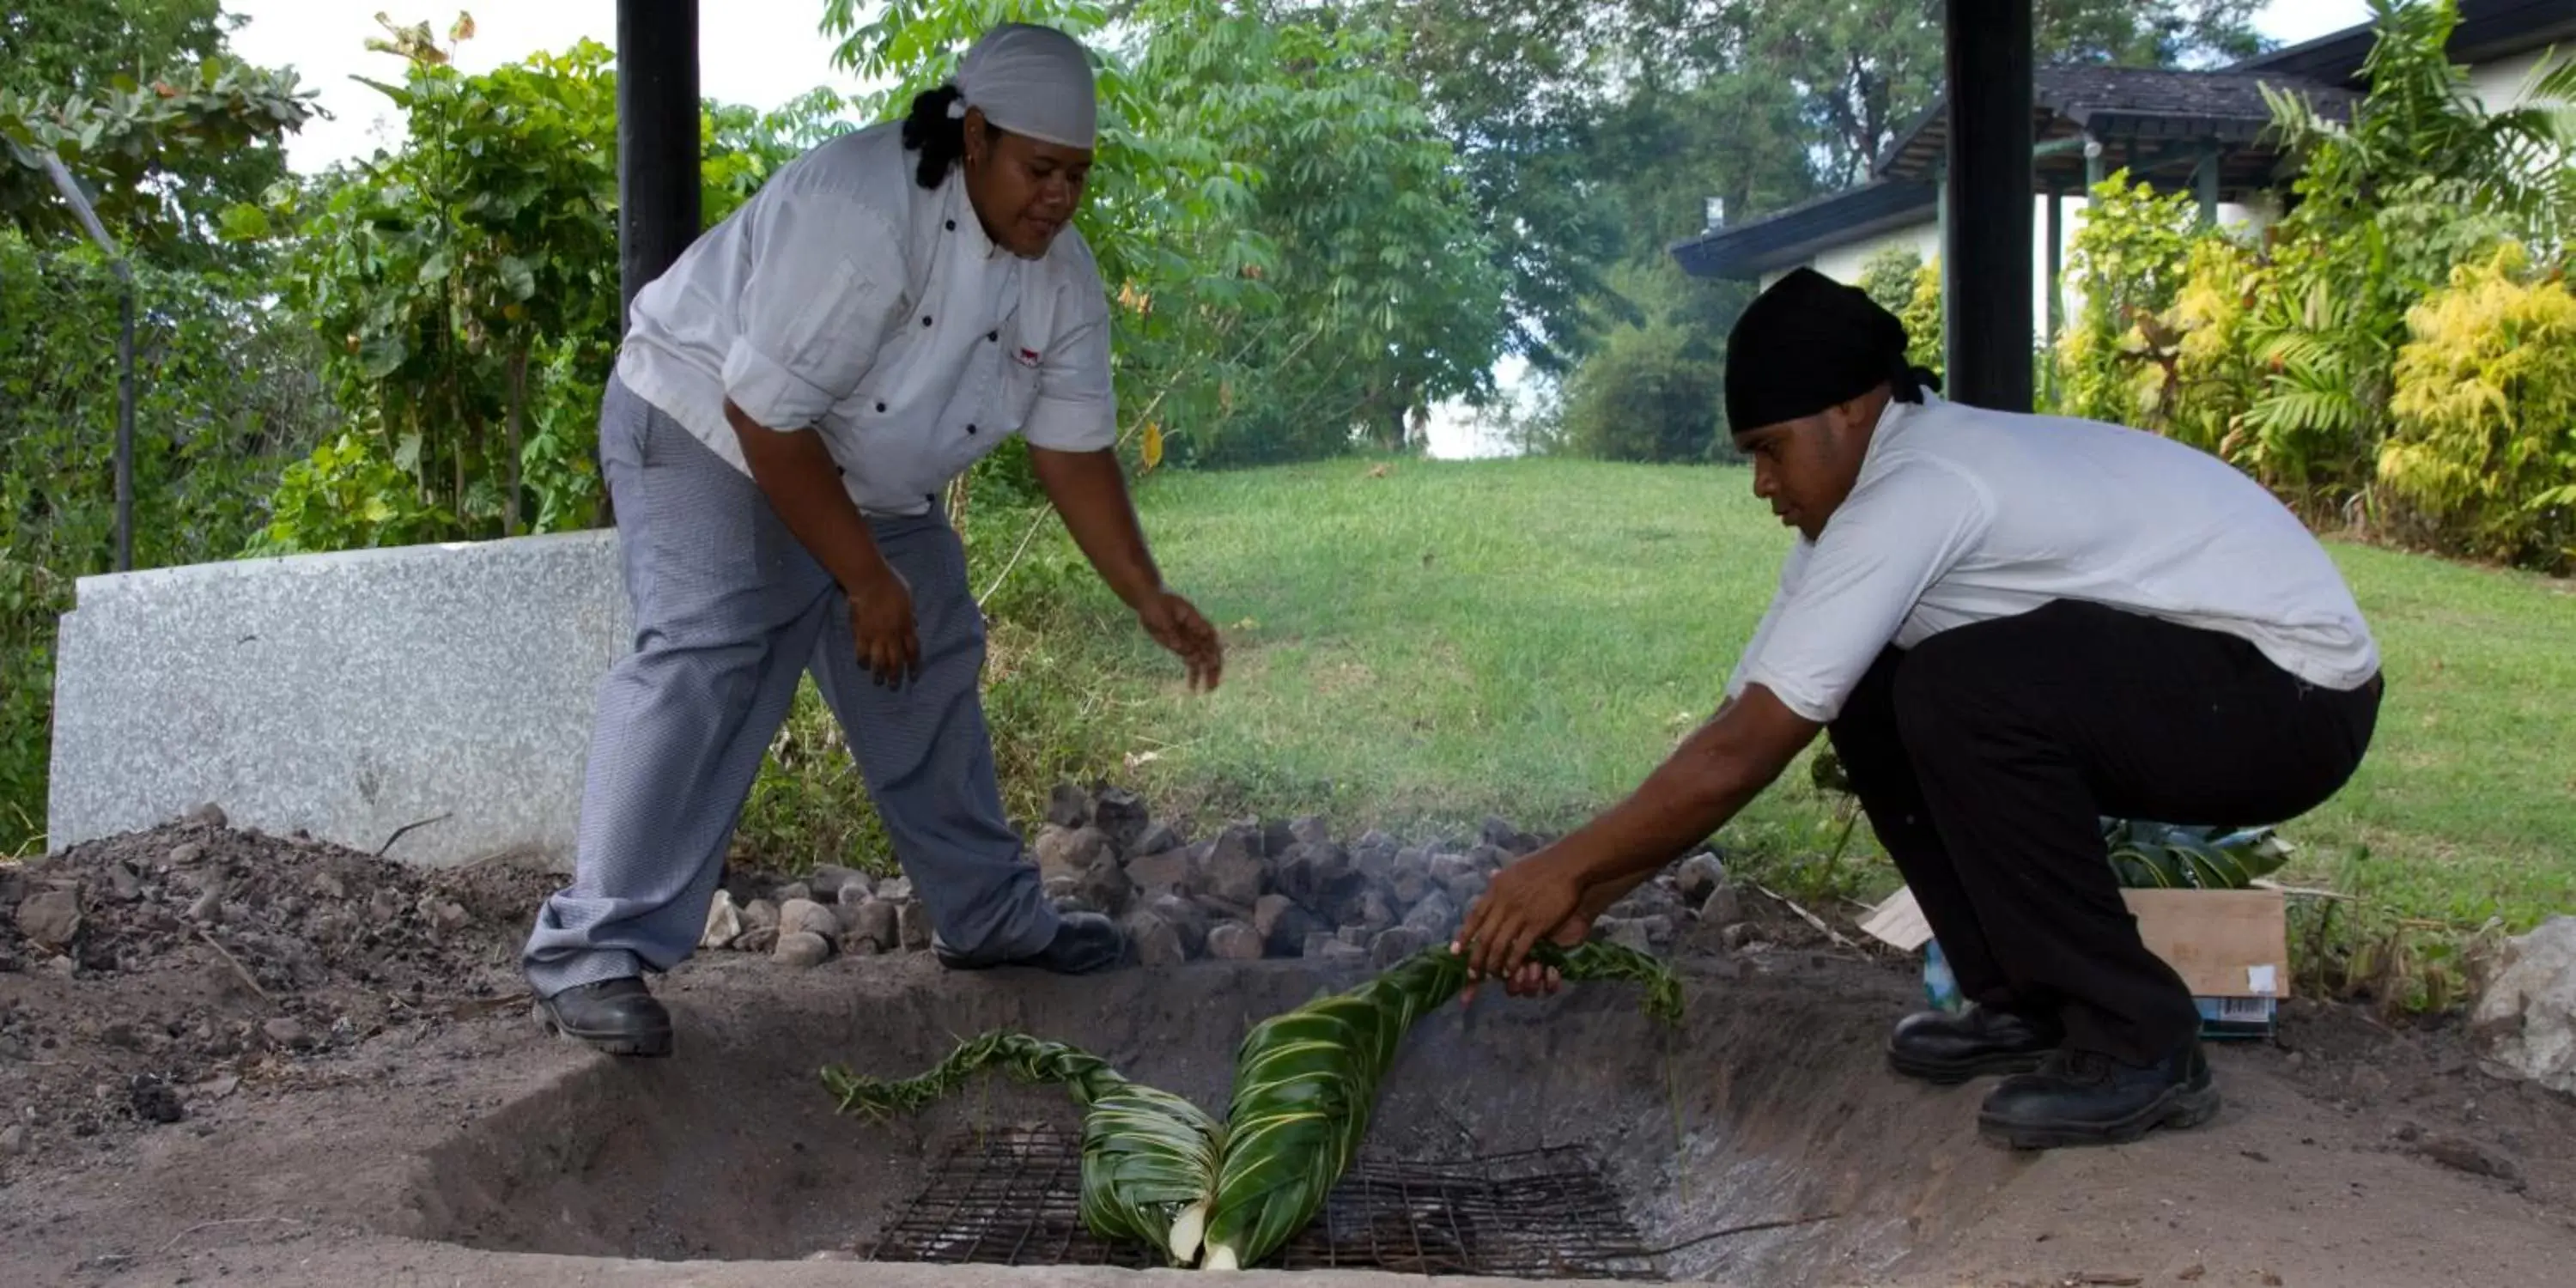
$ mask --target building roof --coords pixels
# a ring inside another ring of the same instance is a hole
[[[2204,148],[2217,151],[2219,201],[2238,201],[2278,183],[2280,158],[2264,139],[2273,116],[2264,90],[2300,95],[2329,119],[2347,119],[2362,90],[2362,69],[2376,38],[2374,25],[2367,23],[2212,71],[2076,66],[2045,67],[2033,72],[2034,191],[2081,191],[2088,170],[2085,143],[2099,144],[2101,169],[2178,185],[2190,183]],[[1711,230],[1671,248],[1680,265],[1694,276],[1744,279],[1806,261],[1818,252],[1937,216],[1938,168],[1947,151],[1947,102],[1937,100],[1900,132],[1873,168],[1873,182],[1734,227]],[[2487,63],[2559,43],[2576,49],[2576,0],[2457,0],[2459,18],[2447,48],[2454,62]]]
[[[2458,19],[2446,50],[2456,63],[2475,64],[2510,57],[2555,44],[2576,45],[2576,5],[2566,0],[2457,0]],[[2365,23],[2242,61],[2229,70],[2278,72],[2350,88],[2361,88],[2362,67],[2375,41],[2373,25]]]
[[[1938,189],[1932,182],[1885,181],[1810,200],[1738,227],[1713,230],[1675,245],[1670,250],[1686,273],[1703,278],[1743,280],[1805,261],[1819,251],[1892,229],[1913,226],[1936,216]]]
[[[2346,118],[2357,95],[2349,89],[2282,73],[2148,69],[2088,65],[2044,67],[2033,74],[2034,143],[2091,140],[2102,144],[2104,172],[2126,167],[2142,176],[2149,169],[2178,166],[2187,176],[2204,142],[2220,150],[2220,199],[2235,199],[2271,183],[2279,158],[2263,141],[2273,117],[2265,90],[2302,96],[2329,118]],[[1947,147],[1947,101],[1937,100],[1896,138],[1874,169],[1880,179],[1934,181]],[[2035,157],[2035,187],[2081,189],[2087,166],[2082,150],[2070,146]]]

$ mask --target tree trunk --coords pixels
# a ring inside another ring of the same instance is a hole
[[[510,397],[507,422],[507,467],[505,473],[507,489],[504,496],[504,537],[519,535],[522,488],[522,427],[528,348],[524,338],[512,353]]]

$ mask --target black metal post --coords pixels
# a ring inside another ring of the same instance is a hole
[[[117,266],[120,278],[119,405],[115,446],[116,544],[115,571],[126,572],[133,568],[134,341],[135,289],[131,274],[120,260]]]
[[[618,0],[617,42],[621,313],[639,291],[666,270],[700,233],[698,0]]]
[[[2033,239],[2032,0],[1946,0],[1946,93],[1949,115],[1945,245],[1946,317],[1946,387],[1956,400],[1996,410],[2028,411],[2033,408]]]

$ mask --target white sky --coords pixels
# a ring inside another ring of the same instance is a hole
[[[251,19],[230,40],[237,56],[263,66],[294,66],[332,119],[310,120],[288,144],[289,165],[307,171],[368,153],[387,140],[397,114],[378,92],[349,78],[400,79],[400,60],[365,48],[368,38],[385,34],[373,17],[380,8],[400,24],[427,20],[442,37],[460,11],[473,13],[477,34],[455,50],[459,66],[477,73],[541,50],[559,51],[586,37],[614,48],[617,0],[518,0],[510,5],[396,9],[358,0],[227,0],[226,10]],[[701,0],[700,87],[704,96],[767,110],[822,84],[850,94],[868,87],[831,65],[834,42],[819,31],[824,0]],[[2282,43],[2298,43],[2368,20],[2365,0],[2271,0],[2256,20],[2258,31]],[[1439,456],[1482,455],[1494,449],[1460,409],[1442,408],[1432,417],[1432,451]],[[1507,390],[1519,387],[1520,363],[1507,360],[1496,372]]]

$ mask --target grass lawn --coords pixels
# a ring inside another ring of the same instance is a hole
[[[1158,792],[1217,813],[1323,813],[1342,826],[1439,827],[1499,813],[1526,827],[1566,827],[1625,792],[1708,712],[1769,595],[1789,535],[1752,496],[1743,470],[1544,460],[1358,462],[1153,478],[1138,499],[1167,577],[1228,633],[1227,682],[1215,695],[1184,694],[1173,662],[1124,626],[1100,638],[1119,685],[1143,775]],[[2381,639],[2392,687],[2375,748],[2359,779],[2336,801],[2286,830],[2306,848],[2292,875],[2371,895],[2399,914],[2471,923],[2501,911],[2516,928],[2576,904],[2576,587],[2339,543],[2334,547]],[[1719,838],[1733,848],[1811,864],[1834,841],[1836,824],[1798,769]],[[1892,869],[1848,860],[1831,886],[1866,895],[1893,887]],[[1864,825],[1852,849],[1875,854]]]

